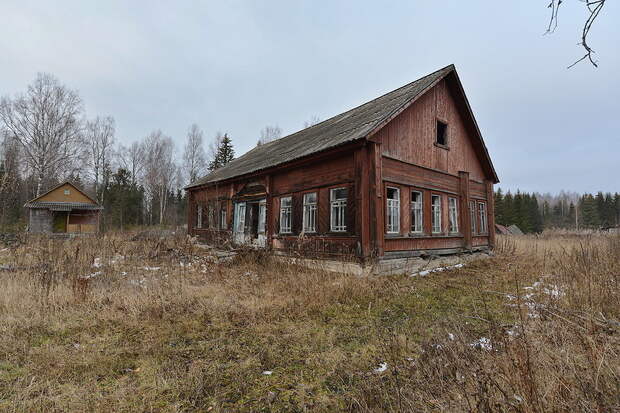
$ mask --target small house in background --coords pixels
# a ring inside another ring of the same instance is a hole
[[[185,188],[188,193],[188,232],[208,242],[231,239],[234,243],[266,248],[285,255],[300,255],[358,261],[366,268],[366,263],[395,266],[399,260],[485,250],[493,247],[495,235],[493,185],[499,181],[475,119],[454,66],[450,65],[371,101],[293,134],[257,147]]]
[[[514,235],[524,235],[523,231],[515,224],[512,225],[508,227],[508,228],[511,234]]]
[[[29,211],[29,222],[28,231],[32,233],[58,233],[75,234],[94,233],[98,232],[100,212],[103,208],[97,202],[76,186],[69,182],[64,182],[25,204],[25,206]]]

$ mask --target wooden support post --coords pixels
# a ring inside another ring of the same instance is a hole
[[[355,190],[355,211],[356,215],[355,220],[355,232],[358,238],[360,247],[359,250],[360,257],[362,261],[368,260],[371,254],[371,238],[369,222],[370,222],[370,204],[371,200],[370,177],[369,165],[371,161],[369,154],[368,146],[364,145],[355,151],[354,157],[355,179],[354,192]]]
[[[272,196],[272,182],[271,175],[266,175],[264,183],[265,183],[266,196],[265,215],[265,224],[266,242],[265,249],[272,249],[273,226],[273,222],[272,215],[273,211],[272,204],[273,197]]]
[[[494,190],[493,181],[485,181],[486,189],[487,201],[488,209],[487,207],[488,223],[488,234],[489,246],[492,250],[495,246],[495,240],[496,236],[495,231],[495,219]]]
[[[188,222],[187,233],[188,235],[192,235],[192,229],[194,225],[193,220],[193,214],[192,212],[196,209],[194,204],[193,201],[194,198],[192,190],[186,192],[187,194],[187,224]]]
[[[376,256],[380,257],[384,255],[384,237],[385,233],[384,216],[383,176],[382,175],[382,149],[380,143],[372,142],[369,153],[370,185],[371,194],[370,229],[371,238],[373,241],[372,247]]]
[[[460,205],[460,212],[462,225],[463,243],[463,248],[470,250],[472,247],[472,227],[470,209],[470,199],[469,176],[469,172],[463,171],[459,171],[459,183]]]

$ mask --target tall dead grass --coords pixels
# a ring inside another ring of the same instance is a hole
[[[125,233],[109,236],[68,241],[32,239],[19,247],[0,252],[0,259],[14,270],[0,272],[0,410],[9,411],[344,411],[611,411],[620,408],[620,285],[620,238],[609,237],[500,237],[495,257],[424,278],[407,276],[359,277],[302,268],[276,260],[262,252],[248,251],[231,258],[197,246],[187,237],[130,241]]]

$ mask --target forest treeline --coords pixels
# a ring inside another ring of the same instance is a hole
[[[172,137],[156,129],[127,146],[117,141],[115,121],[110,115],[87,119],[79,93],[68,88],[52,75],[40,73],[25,92],[14,97],[3,97],[0,101],[0,232],[23,231],[27,225],[25,203],[64,181],[69,181],[77,185],[105,207],[100,220],[101,230],[126,229],[137,226],[157,225],[176,226],[186,223],[186,201],[183,187],[233,159],[234,150],[231,138],[225,133],[219,133],[205,149],[204,134],[198,125],[191,125],[188,130],[184,147],[178,150]]]
[[[540,232],[546,229],[600,229],[620,225],[620,194],[616,193],[576,194],[561,193],[557,195],[528,193],[518,191],[513,194],[509,192],[504,193],[500,188],[495,193],[495,207],[496,223],[507,226],[515,224],[525,233]]]

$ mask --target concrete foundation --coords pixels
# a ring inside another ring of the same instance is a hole
[[[359,276],[382,275],[413,274],[422,271],[462,264],[476,260],[488,258],[491,256],[491,252],[487,250],[481,250],[475,252],[458,254],[442,255],[435,255],[423,258],[419,257],[395,258],[381,259],[374,263],[365,265],[355,262],[347,262],[332,260],[314,259],[292,257],[281,255],[275,257],[285,262],[304,266],[310,268],[343,273]]]

